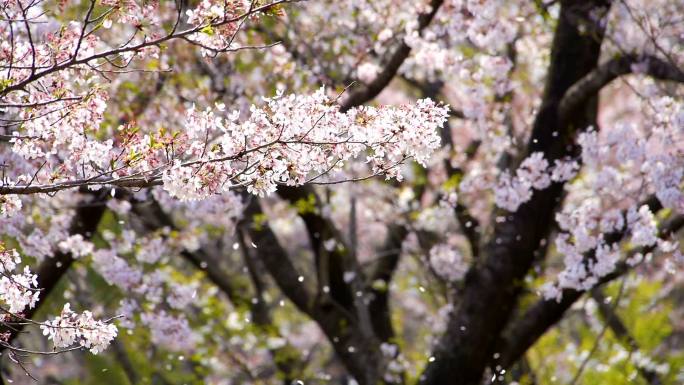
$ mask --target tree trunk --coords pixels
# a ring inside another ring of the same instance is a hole
[[[514,213],[494,213],[507,216],[508,220],[497,224],[481,253],[482,257],[466,276],[461,302],[450,318],[447,331],[433,353],[434,358],[419,381],[424,385],[467,384],[480,384],[487,364],[497,349],[495,342],[512,314],[522,287],[523,279],[532,265],[539,247],[548,236],[556,209],[559,205],[563,188],[562,184],[556,183],[542,191],[536,191],[530,201],[523,205]],[[551,162],[574,152],[573,133],[593,124],[597,105],[596,98],[580,106],[568,121],[559,121],[558,104],[565,92],[578,80],[595,68],[598,62],[604,28],[591,21],[594,14],[608,11],[609,1],[563,1],[551,53],[551,61],[541,108],[535,120],[531,138],[527,147],[527,155],[539,151]]]

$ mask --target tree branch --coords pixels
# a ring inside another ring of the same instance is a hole
[[[341,103],[340,109],[343,113],[353,107],[361,105],[375,98],[390,82],[395,76],[403,63],[410,54],[411,48],[402,40],[398,47],[383,61],[385,63],[383,68],[371,82],[356,89]],[[430,4],[431,8],[430,12],[425,14],[421,14],[418,19],[418,33],[422,32],[429,24],[442,4],[444,0],[431,0]]]
[[[264,217],[260,207],[258,200],[253,198],[248,198],[249,202],[244,212],[244,225],[250,238],[257,246],[258,250],[258,254],[265,266],[285,295],[303,312],[307,314],[311,314],[315,296],[302,281],[303,276],[296,268],[287,254],[278,241],[275,234],[268,225],[262,221],[259,223],[254,220]]]
[[[391,319],[391,310],[389,304],[389,287],[395,271],[398,265],[401,253],[401,246],[408,233],[406,226],[392,225],[388,229],[388,235],[381,250],[386,251],[387,254],[380,257],[368,280],[368,287],[371,297],[368,307],[371,316],[374,332],[381,341],[388,341],[394,337],[394,331]]]
[[[313,204],[314,209],[307,208],[299,211],[299,215],[304,221],[316,260],[319,296],[329,297],[350,312],[354,312],[354,294],[351,288],[344,279],[344,273],[354,265],[349,254],[350,247],[346,245],[344,239],[339,231],[329,219],[318,214],[322,208],[320,199],[311,186],[292,187],[282,186],[277,191],[278,195],[296,207],[304,201],[306,205]],[[332,250],[327,250],[323,243],[331,238],[335,240],[337,244]],[[360,274],[359,270],[353,272]]]
[[[642,56],[626,55],[611,60],[599,66],[576,82],[572,87],[570,87],[561,100],[559,107],[559,113],[561,121],[565,121],[576,109],[580,105],[590,98],[595,96],[602,88],[620,76],[635,72],[643,73],[656,79],[672,81],[684,83],[684,71],[670,63],[651,55]]]
[[[264,295],[265,285],[262,278],[264,275],[263,267],[258,259],[250,251],[247,247],[242,230],[238,230],[236,235],[238,239],[242,253],[244,261],[248,269],[249,275],[255,291],[254,300],[250,302],[250,309],[255,325],[261,328],[264,333],[268,335],[276,335],[282,337],[279,328],[274,324],[270,309]],[[298,350],[293,347],[286,338],[286,343],[282,346],[269,349],[275,365],[282,374],[284,385],[291,385],[301,374],[302,370],[305,365],[305,361]]]
[[[346,309],[333,302],[325,300],[323,296],[317,296],[308,289],[284,248],[280,244],[267,222],[262,220],[263,215],[257,199],[251,199],[245,211],[245,220],[243,224],[250,238],[257,246],[255,252],[284,294],[303,312],[316,321],[328,338],[338,356],[348,370],[354,377],[360,385],[374,385],[382,381],[383,359],[379,348],[380,342],[373,337],[365,338],[359,327],[358,321],[355,316]]]
[[[158,46],[170,40],[186,38],[198,32],[207,27],[217,27],[231,23],[240,22],[257,13],[267,11],[281,4],[298,1],[300,0],[275,0],[277,1],[254,8],[251,8],[248,12],[231,18],[224,18],[205,25],[201,25],[178,32],[172,32],[169,34],[155,39],[151,39],[131,46],[125,46],[96,53],[84,58],[78,58],[74,55],[67,59],[53,65],[40,72],[32,71],[31,75],[15,83],[4,88],[0,92],[0,98],[5,96],[12,92],[23,89],[28,85],[48,75],[83,64],[87,64],[94,60],[105,58],[129,52],[138,52],[146,48],[154,46]],[[34,70],[36,66],[32,66]],[[227,52],[232,51],[227,49]]]

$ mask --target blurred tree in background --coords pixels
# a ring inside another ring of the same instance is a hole
[[[0,0],[0,339],[2,380],[6,383],[85,384],[568,384],[684,384],[684,263],[678,233],[684,222],[684,2],[673,0],[504,1],[500,0],[223,0]]]

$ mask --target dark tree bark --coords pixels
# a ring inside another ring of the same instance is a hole
[[[314,209],[298,213],[305,225],[310,243],[315,256],[319,295],[326,295],[322,290],[322,286],[328,286],[330,299],[350,312],[354,312],[354,294],[351,287],[344,279],[344,274],[352,262],[350,261],[349,248],[339,231],[331,221],[320,214],[321,204],[320,198],[311,186],[293,187],[281,186],[277,193],[291,204],[296,206],[297,202],[301,201],[313,203]],[[327,250],[324,245],[324,241],[333,238],[340,247],[335,247],[331,250]]]
[[[245,211],[245,221],[244,225],[249,238],[257,245],[255,252],[265,268],[273,278],[281,290],[302,312],[306,314],[318,324],[332,345],[338,357],[350,373],[360,385],[375,385],[382,382],[383,359],[379,348],[380,342],[373,336],[367,336],[362,332],[358,318],[354,313],[333,301],[329,301],[326,296],[317,295],[299,278],[304,276],[298,271],[286,251],[280,244],[275,234],[267,223],[254,223],[253,219],[263,216],[258,200],[251,199]]]
[[[379,339],[384,342],[390,341],[395,335],[391,319],[391,314],[389,285],[399,262],[402,244],[408,232],[405,226],[389,226],[388,235],[382,248],[387,254],[380,257],[368,280],[368,287],[371,297],[368,307],[374,332]],[[384,282],[380,287],[375,287],[374,284],[378,279]]]

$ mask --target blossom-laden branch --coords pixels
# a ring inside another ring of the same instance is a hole
[[[115,325],[103,321],[95,320],[90,311],[85,311],[81,314],[74,313],[71,309],[69,303],[66,303],[60,315],[53,320],[45,322],[40,328],[46,336],[53,341],[55,348],[66,348],[76,344],[88,348],[94,355],[104,350],[117,335],[117,329]]]
[[[585,293],[625,274],[642,262],[644,258],[635,258],[652,252],[656,248],[655,244],[635,248],[630,251],[625,259],[616,262],[612,270],[584,287],[563,289],[560,295],[555,298],[542,299],[529,307],[515,320],[511,322],[508,328],[504,333],[500,342],[500,353],[495,363],[505,368],[516,362],[528,348],[534,344],[541,336],[561,319],[566,311]],[[662,240],[684,227],[684,216],[678,214],[661,225],[658,234],[658,239]],[[595,257],[589,252],[584,259],[584,264],[588,264]],[[614,234],[612,239],[619,240],[625,233]],[[653,203],[658,207],[657,201]]]
[[[111,320],[101,321],[94,319],[92,314],[89,310],[79,314],[72,311],[69,303],[65,304],[60,316],[52,320],[44,322],[37,322],[22,316],[22,312],[26,309],[35,307],[41,293],[38,287],[37,275],[33,274],[27,265],[21,274],[15,274],[14,269],[22,262],[18,252],[13,249],[5,249],[4,244],[0,244],[0,260],[2,277],[0,281],[0,300],[8,309],[2,308],[3,314],[3,323],[11,327],[12,323],[26,323],[39,326],[45,336],[52,340],[56,349],[66,348],[71,349],[74,344],[87,348],[94,354],[103,351],[117,335],[117,329],[115,325],[111,324]],[[0,345],[12,351],[34,354],[50,354],[51,352],[28,351],[8,344],[9,334],[3,336]]]
[[[0,90],[0,99],[16,91],[25,90],[27,86],[55,73],[70,69],[82,69],[91,70],[102,65],[92,63],[100,59],[118,68],[125,68],[136,55],[149,55],[169,41],[182,39],[213,52],[229,52],[243,48],[233,45],[235,35],[245,19],[269,11],[293,0],[278,0],[256,7],[250,6],[246,11],[241,1],[231,1],[216,3],[207,0],[203,1],[194,9],[187,12],[190,27],[181,31],[176,31],[181,22],[182,9],[178,8],[173,30],[163,34],[154,33],[140,41],[136,36],[145,21],[155,21],[158,4],[143,6],[134,3],[125,5],[117,1],[103,0],[101,4],[110,8],[98,16],[92,16],[96,0],[91,0],[89,9],[81,25],[76,23],[61,31],[47,35],[47,41],[40,43],[33,40],[30,24],[36,21],[28,18],[27,13],[36,3],[29,4],[25,8],[21,2],[6,1],[0,2],[0,8],[5,12],[9,26],[13,22],[20,21],[25,24],[26,41],[22,39],[15,42],[12,34],[12,47],[0,52],[0,69],[7,70],[7,78]],[[123,23],[132,23],[137,26],[135,34],[118,47],[97,52],[96,48],[101,40],[92,33],[101,27],[110,28],[114,20]],[[11,35],[11,27],[0,27],[0,36]],[[122,59],[124,65],[114,63],[113,59]]]
[[[101,141],[90,139],[77,128],[101,118],[104,108],[102,99],[92,101],[93,109],[80,115],[66,116],[57,128],[42,118],[24,124],[24,133],[12,139],[14,152],[28,161],[42,161],[48,163],[32,173],[21,175],[14,181],[4,181],[0,194],[23,194],[46,193],[84,186],[95,188],[105,185],[125,187],[146,187],[160,184],[173,196],[183,200],[196,200],[237,187],[246,186],[248,191],[262,196],[275,190],[278,184],[299,185],[341,168],[347,160],[364,155],[374,174],[381,173],[401,178],[398,165],[407,158],[413,158],[423,164],[440,143],[438,130],[447,118],[448,108],[424,98],[413,105],[378,107],[359,107],[342,114],[326,95],[324,89],[306,96],[292,95],[267,99],[263,107],[252,106],[247,120],[238,123],[239,111],[234,111],[226,118],[223,105],[201,111],[190,109],[186,116],[184,130],[171,133],[161,132],[155,135],[140,135],[131,127],[120,127],[120,146],[114,146],[114,140]]]
[[[9,313],[17,313],[21,312],[28,307],[34,307],[39,297],[40,292],[37,288],[37,276],[31,272],[27,265],[22,272],[17,274],[13,271],[22,262],[18,252],[13,249],[6,250],[4,245],[0,244],[0,273],[2,276],[0,279],[0,300],[9,306]]]

